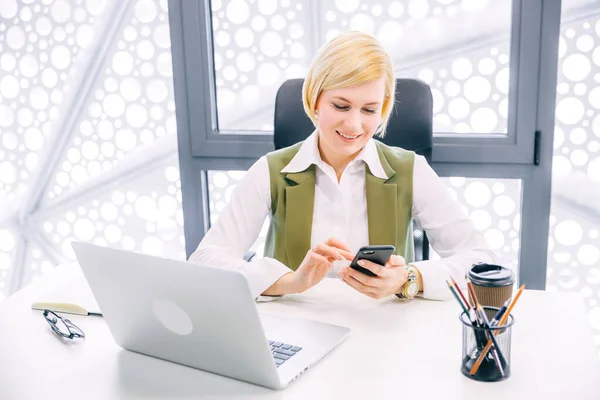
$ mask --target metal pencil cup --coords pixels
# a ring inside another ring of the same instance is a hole
[[[472,379],[480,381],[489,382],[501,381],[507,379],[510,375],[511,335],[512,327],[514,323],[514,318],[510,314],[504,325],[485,328],[484,327],[472,322],[469,315],[464,312],[460,314],[460,319],[463,325],[462,334],[462,351],[461,372],[466,376]],[[495,315],[499,309],[495,307],[483,307],[486,315]],[[478,367],[474,368],[480,358],[481,359]],[[481,358],[482,353],[486,354]],[[491,340],[492,335],[495,340]],[[490,340],[492,344],[488,346]],[[475,374],[470,374],[472,370]]]

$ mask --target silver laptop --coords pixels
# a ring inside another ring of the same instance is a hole
[[[82,243],[73,242],[72,246],[85,276],[98,303],[115,342],[125,349],[229,377],[276,389],[284,388],[343,341],[349,333],[349,328],[301,319],[293,319],[258,313],[245,276],[238,272],[202,266],[190,262],[172,260]]]

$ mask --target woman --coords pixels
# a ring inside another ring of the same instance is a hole
[[[393,295],[403,298],[412,297],[406,289],[411,284],[426,298],[445,299],[450,293],[445,282],[451,276],[464,283],[465,270],[475,262],[495,262],[495,256],[487,247],[484,239],[449,194],[445,186],[423,157],[402,149],[387,146],[373,139],[374,134],[382,137],[394,105],[395,77],[390,57],[373,36],[358,32],[347,32],[336,37],[319,50],[307,74],[302,93],[305,111],[317,129],[305,142],[263,156],[252,166],[236,189],[231,200],[190,258],[193,262],[240,271],[247,276],[253,296],[273,296],[302,292],[320,282],[338,262],[352,259],[359,248],[369,244],[394,244],[397,252],[384,267],[368,262],[363,266],[378,275],[371,277],[348,267],[348,261],[336,272],[346,284],[366,295],[377,299]],[[413,239],[410,229],[411,217],[426,231],[433,247],[443,259],[412,262]],[[272,216],[263,258],[247,262],[243,260],[243,254],[255,241],[267,216]]]

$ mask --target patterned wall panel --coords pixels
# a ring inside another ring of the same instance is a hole
[[[37,244],[33,243],[29,246],[24,262],[24,273],[22,279],[24,285],[35,282],[52,272],[60,261],[48,256],[47,251],[42,250]]]
[[[583,294],[589,313],[589,321],[595,335],[596,344],[600,345],[600,118],[598,111],[600,104],[600,19],[597,14],[600,4],[589,11],[590,16],[563,22],[560,35],[553,171],[553,190],[548,259],[547,290],[574,292]]]
[[[113,0],[6,0],[0,2],[0,292],[2,296],[10,292],[12,280],[27,283],[38,278],[60,262],[72,259],[70,239],[84,240],[176,258],[183,258],[181,195],[176,154],[176,131],[167,0],[135,0],[117,3]],[[15,217],[34,175],[47,167],[42,153],[66,137],[70,140],[48,182],[48,189],[34,214]],[[100,46],[107,46],[107,56],[97,75],[90,74],[89,66],[95,61]],[[58,131],[67,116],[76,118],[72,130]],[[95,186],[106,185],[109,174],[109,183],[123,186],[105,194]],[[74,102],[82,102],[83,112],[76,116],[68,106]],[[111,26],[116,29],[116,40],[102,36]],[[82,87],[92,87],[90,96],[84,97]],[[119,8],[124,10],[122,25],[116,15]],[[19,247],[24,239],[28,245]],[[20,275],[13,280],[13,272]]]
[[[74,187],[109,170],[134,150],[138,153],[158,139],[170,135],[175,140],[176,129],[168,19],[166,1],[139,0],[133,4],[130,17],[124,27],[111,54],[94,84],[93,96],[87,100],[84,111],[77,120],[70,143],[48,188],[46,200],[57,199]]]
[[[14,269],[13,267],[14,263],[13,261],[15,257],[16,246],[18,238],[14,231],[10,229],[0,229],[0,302],[8,291]]]
[[[98,191],[88,198],[58,210],[53,210],[51,215],[41,215],[37,223],[46,243],[53,247],[64,262],[74,261],[74,254],[70,245],[73,240],[91,242],[98,245],[129,250],[175,259],[185,259],[183,228],[183,215],[181,203],[181,191],[177,158],[175,157],[160,164],[155,165],[152,169],[119,185]],[[39,269],[30,269],[26,275],[26,279],[33,279]]]
[[[16,209],[40,160],[39,153],[44,147],[52,133],[52,128],[59,118],[59,111],[64,102],[65,95],[73,91],[72,78],[77,73],[88,47],[101,23],[102,16],[111,6],[112,1],[23,1],[10,0],[0,2],[0,201],[4,212]]]

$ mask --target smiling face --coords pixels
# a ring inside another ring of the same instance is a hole
[[[364,83],[342,88],[328,90],[321,93],[317,102],[316,109],[318,114],[317,127],[319,134],[319,148],[323,160],[331,164],[347,163],[360,152],[367,142],[374,134],[381,121],[381,112],[385,94],[385,82],[384,77]]]

